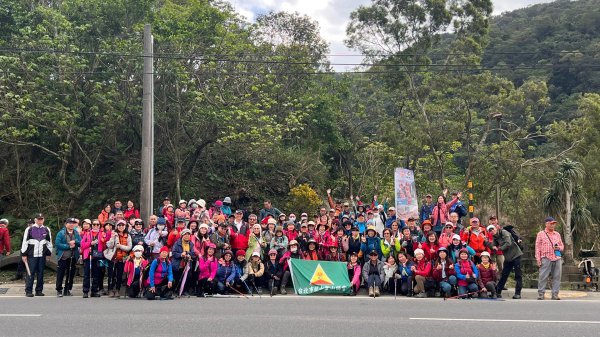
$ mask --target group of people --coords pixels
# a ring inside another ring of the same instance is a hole
[[[399,295],[422,297],[439,296],[465,298],[476,296],[501,297],[509,274],[514,270],[516,283],[514,299],[520,298],[522,284],[521,269],[522,243],[517,233],[509,225],[503,228],[492,215],[484,226],[477,217],[470,218],[464,226],[466,212],[461,210],[460,193],[454,193],[447,204],[445,193],[439,196],[435,205],[428,194],[418,218],[399,219],[394,207],[379,203],[375,195],[368,206],[352,196],[350,202],[334,201],[328,189],[329,210],[323,206],[310,219],[307,213],[286,215],[266,200],[258,213],[241,209],[233,210],[230,197],[215,201],[209,208],[203,199],[181,200],[175,208],[167,197],[160,208],[145,223],[131,200],[124,209],[120,200],[106,205],[95,219],[68,218],[53,240],[50,228],[44,226],[44,214],[37,214],[24,234],[20,252],[27,270],[26,297],[43,296],[43,272],[46,259],[55,248],[58,265],[56,291],[58,297],[71,296],[74,277],[80,263],[83,268],[83,297],[118,296],[170,299],[176,296],[212,296],[217,294],[260,293],[264,287],[270,294],[286,294],[291,278],[289,259],[336,261],[346,263],[353,296],[365,285],[370,296],[378,296],[383,292]],[[559,233],[554,230],[556,221],[548,217],[545,229],[538,233],[536,244],[536,258],[540,267],[539,299],[544,299],[545,283],[551,273],[553,278],[552,299],[558,299],[563,244]],[[34,277],[38,281],[33,293]]]

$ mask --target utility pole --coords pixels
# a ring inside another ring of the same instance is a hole
[[[153,45],[153,38],[150,23],[144,26],[143,56],[144,60],[143,69],[143,99],[142,132],[141,176],[140,210],[143,221],[147,223],[150,217],[153,213],[153,192],[154,160],[154,88]]]
[[[500,216],[500,197],[501,193],[500,189],[498,170],[496,173],[496,206],[495,215],[499,222]],[[501,122],[503,117],[503,113],[498,112],[492,115],[492,117],[497,120],[498,136],[498,151],[500,151],[501,137]]]

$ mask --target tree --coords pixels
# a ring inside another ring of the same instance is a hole
[[[583,166],[578,162],[573,161],[567,158],[560,163],[550,187],[546,192],[544,198],[544,208],[550,214],[559,218],[563,227],[563,233],[565,245],[565,256],[566,260],[572,262],[574,257],[573,250],[574,241],[573,238],[573,233],[578,226],[591,226],[592,221],[588,211],[585,210],[585,199],[582,199],[580,185],[583,181],[585,174]]]

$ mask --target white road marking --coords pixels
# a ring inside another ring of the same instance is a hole
[[[0,317],[40,317],[43,315],[39,314],[0,314]]]
[[[522,323],[547,323],[570,324],[600,324],[600,321],[566,321],[544,320],[527,320],[505,319],[479,319],[457,318],[408,318],[411,320],[416,320],[439,321],[461,321],[484,322],[499,322]]]

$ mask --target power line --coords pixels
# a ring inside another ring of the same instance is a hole
[[[319,61],[303,61],[305,62],[293,61],[260,60],[221,58],[200,57],[186,56],[181,54],[169,53],[156,53],[153,58],[160,59],[182,60],[206,62],[222,62],[237,63],[260,64],[304,65],[333,66],[361,66],[365,67],[374,66],[401,67],[446,67],[450,66],[457,67],[468,67],[473,64],[435,64],[415,63],[407,64],[397,63],[391,64],[369,63],[364,62],[358,63],[331,63]],[[70,51],[45,49],[0,48],[0,53],[28,53],[51,54],[70,54],[81,55],[104,56],[128,57],[137,58],[144,58],[144,54],[105,52],[75,51]],[[523,54],[521,55],[532,54],[527,52],[505,52],[496,54],[500,55]],[[442,55],[452,56],[469,55],[465,53],[450,53]],[[582,53],[578,51],[562,51],[557,53],[565,54],[574,53]],[[410,54],[414,56],[420,55],[425,56],[424,54]],[[278,57],[286,57],[283,55],[275,55]],[[401,56],[408,56],[409,54],[402,54]],[[254,55],[258,57],[264,55]]]
[[[274,76],[295,75],[333,75],[356,74],[386,74],[391,75],[397,73],[444,73],[460,71],[465,72],[496,71],[511,71],[545,69],[549,66],[553,68],[568,68],[572,65],[548,65],[543,67],[537,66],[521,66],[489,67],[479,66],[477,67],[449,69],[419,69],[411,70],[397,69],[393,71],[365,70],[353,70],[333,72],[306,71],[272,72],[245,71],[223,72],[216,70],[212,70],[204,71],[205,74],[215,74],[231,76],[265,76],[270,75]],[[125,74],[123,72],[111,71],[66,71],[42,73],[41,71],[14,71],[0,70],[0,74],[9,75],[14,74],[31,75],[35,75],[39,74],[47,76],[76,75],[116,75],[137,76],[142,74],[137,72]],[[163,75],[190,75],[194,72],[168,71],[156,71],[152,73],[159,76]],[[577,66],[593,70],[600,70],[600,64],[583,64]],[[111,80],[118,80],[113,78]]]

